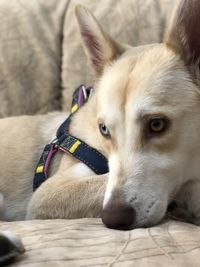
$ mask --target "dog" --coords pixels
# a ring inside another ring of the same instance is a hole
[[[101,175],[96,175],[93,170],[83,163],[67,154],[60,151],[54,156],[49,173],[49,178],[39,186],[34,193],[32,188],[34,171],[43,148],[53,137],[60,124],[65,120],[66,114],[58,113],[36,116],[26,116],[1,119],[0,124],[1,139],[0,186],[0,191],[2,199],[1,219],[6,220],[40,219],[94,217],[101,217],[104,224],[110,228],[124,230],[142,227],[149,227],[157,224],[165,217],[170,203],[176,202],[176,208],[171,210],[171,216],[176,209],[181,217],[185,217],[189,222],[200,225],[200,204],[198,200],[200,192],[200,144],[199,140],[200,124],[200,0],[181,0],[174,14],[163,43],[132,47],[118,43],[104,31],[92,14],[82,6],[76,7],[76,14],[85,50],[93,68],[96,79],[92,96],[85,105],[72,116],[69,128],[69,132],[96,150],[108,159],[109,172]]]

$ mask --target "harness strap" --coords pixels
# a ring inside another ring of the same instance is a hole
[[[58,150],[55,144],[54,144],[51,143],[46,145],[40,158],[37,165],[33,182],[33,191],[35,191],[48,177],[48,170],[51,160],[53,157],[53,156],[57,151]]]
[[[91,169],[98,175],[108,172],[107,159],[99,152],[95,149],[91,147],[84,142],[74,136],[68,135],[58,146],[59,150],[70,154],[76,158],[77,159],[81,161],[85,164]]]
[[[108,172],[108,163],[106,157],[99,152],[95,148],[91,147],[83,141],[73,136],[68,133],[71,120],[71,118],[76,111],[89,99],[94,88],[90,87],[86,89],[84,85],[82,85],[75,90],[73,97],[71,112],[69,116],[61,125],[58,129],[56,134],[56,138],[48,144],[45,147],[36,168],[33,184],[33,192],[48,178],[48,172],[51,161],[55,153],[59,150],[71,155],[72,156],[81,161],[91,169],[98,175],[100,174],[104,174]]]

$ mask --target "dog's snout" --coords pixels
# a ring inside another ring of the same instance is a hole
[[[121,204],[109,204],[103,209],[102,220],[105,225],[109,228],[121,230],[126,230],[130,229],[134,222],[135,216],[135,212],[133,208],[129,205]]]

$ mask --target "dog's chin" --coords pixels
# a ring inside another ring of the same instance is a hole
[[[161,223],[165,217],[165,213],[166,214],[165,212],[161,217],[160,213],[159,216],[156,215],[152,215],[148,217],[142,218],[136,218],[136,220],[127,230],[135,229],[140,228],[146,228],[153,227]]]
[[[158,200],[156,207],[151,211],[145,213],[139,212],[136,211],[136,215],[134,223],[131,225],[131,229],[142,228],[147,228],[155,226],[161,223],[165,217],[167,212],[167,205],[163,204],[163,202],[159,201]]]

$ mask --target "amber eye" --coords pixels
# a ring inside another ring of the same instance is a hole
[[[106,124],[100,123],[99,124],[99,129],[102,135],[107,138],[110,138],[110,133],[108,129],[105,125]]]
[[[165,124],[166,126],[165,120],[162,118],[153,118],[155,119],[151,119],[149,123],[149,130],[153,133],[158,133],[162,132],[165,128]]]
[[[153,117],[155,118],[150,118],[147,120],[146,131],[145,131],[147,136],[152,137],[157,136],[162,134],[168,129],[169,125],[169,120],[165,117]]]

